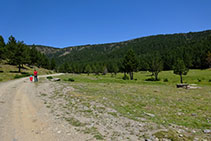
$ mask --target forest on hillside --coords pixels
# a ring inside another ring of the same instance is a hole
[[[60,49],[52,49],[55,51],[49,52],[45,52],[46,55],[51,58],[54,58],[58,67],[58,71],[65,72],[74,72],[76,73],[87,72],[87,67],[90,72],[103,72],[104,70],[108,70],[108,72],[112,72],[117,71],[124,72],[123,64],[123,60],[128,50],[132,49],[134,51],[138,61],[138,66],[137,70],[149,70],[152,63],[159,59],[162,63],[162,70],[172,70],[178,59],[183,60],[187,68],[198,69],[205,69],[210,67],[209,54],[211,51],[211,29],[206,31],[198,32],[193,32],[176,34],[158,35],[139,38],[123,42],[116,43],[102,44],[90,45],[71,47]],[[41,52],[43,47],[36,46]]]

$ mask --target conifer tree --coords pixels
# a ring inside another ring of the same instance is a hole
[[[155,76],[155,81],[159,80],[158,79],[158,74],[162,71],[163,67],[163,64],[160,54],[157,52],[153,53],[152,55],[148,56],[148,64],[149,70],[152,74],[153,75]]]
[[[4,55],[5,51],[5,44],[4,39],[0,34],[0,60],[4,59],[5,57],[5,53]]]
[[[15,49],[14,54],[15,57],[11,59],[16,66],[17,64],[19,69],[18,72],[21,72],[21,65],[24,64],[25,58],[26,54],[27,56],[25,46],[23,42],[18,42]]]
[[[11,35],[8,40],[8,42],[6,46],[6,55],[8,60],[9,58],[9,63],[12,64],[14,64],[13,60],[16,56],[15,55],[17,44],[17,42],[15,38]]]
[[[113,67],[113,71],[115,75],[118,73],[119,69],[116,63],[115,65],[114,63]]]
[[[126,55],[123,61],[124,72],[129,73],[130,75],[130,80],[133,80],[133,72],[136,71],[137,71],[138,65],[138,61],[135,54],[133,50],[129,50]]]
[[[88,74],[89,75],[92,71],[90,65],[88,65],[90,64],[86,65],[84,72]]]
[[[54,58],[52,58],[50,64],[50,68],[51,70],[55,70],[56,66],[56,63]]]
[[[176,63],[173,68],[174,72],[174,74],[176,74],[180,76],[180,82],[183,83],[182,75],[187,75],[187,74],[189,70],[185,65],[184,61],[182,59],[178,59],[176,62]]]

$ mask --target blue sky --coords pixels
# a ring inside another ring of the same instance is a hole
[[[211,0],[0,0],[1,17],[0,20],[0,34],[6,39],[11,35],[15,36],[17,40],[23,41],[27,44],[38,44],[59,47],[64,47],[77,45],[92,44],[115,42],[127,40],[150,35],[199,31],[211,29]]]

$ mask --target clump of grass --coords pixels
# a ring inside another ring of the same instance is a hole
[[[98,140],[103,140],[104,138],[103,137],[99,132],[96,127],[92,127],[90,128],[86,128],[82,131],[86,134],[90,134],[94,135],[94,139],[95,138]]]
[[[104,139],[102,135],[100,134],[95,135],[93,136],[98,140],[103,140]]]
[[[107,113],[115,117],[118,117],[116,112],[109,112]]]
[[[155,136],[160,140],[161,138],[161,140],[165,138],[166,139],[172,140],[173,141],[188,140],[192,140],[194,139],[190,137],[186,137],[184,134],[182,137],[179,137],[178,133],[174,132],[176,131],[170,130],[168,131],[161,131],[154,134],[154,136]]]
[[[42,93],[41,96],[47,96],[47,94]]]
[[[80,122],[80,121],[72,117],[68,118],[65,118],[66,121],[69,121],[67,122],[74,126],[79,127],[80,126],[84,126],[85,124]]]

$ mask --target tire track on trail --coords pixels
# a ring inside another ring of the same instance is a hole
[[[39,141],[48,140],[52,141],[57,140],[67,140],[67,138],[63,137],[56,135],[53,129],[56,125],[49,120],[52,117],[47,113],[43,113],[42,108],[45,107],[41,101],[36,97],[37,93],[36,87],[35,87],[34,83],[28,81],[27,78],[23,78],[14,80],[2,83],[0,83],[0,137],[2,141]]]
[[[19,140],[32,140],[32,136],[33,138],[33,140],[54,140],[55,137],[52,137],[53,134],[49,133],[47,129],[48,125],[48,123],[43,120],[41,116],[40,118],[37,113],[38,113],[39,107],[38,108],[39,105],[34,106],[33,102],[27,94],[31,92],[33,90],[29,90],[31,84],[27,83],[28,84],[22,84],[17,91],[15,97],[13,101],[12,121],[13,125],[14,125],[15,133],[14,139]]]

